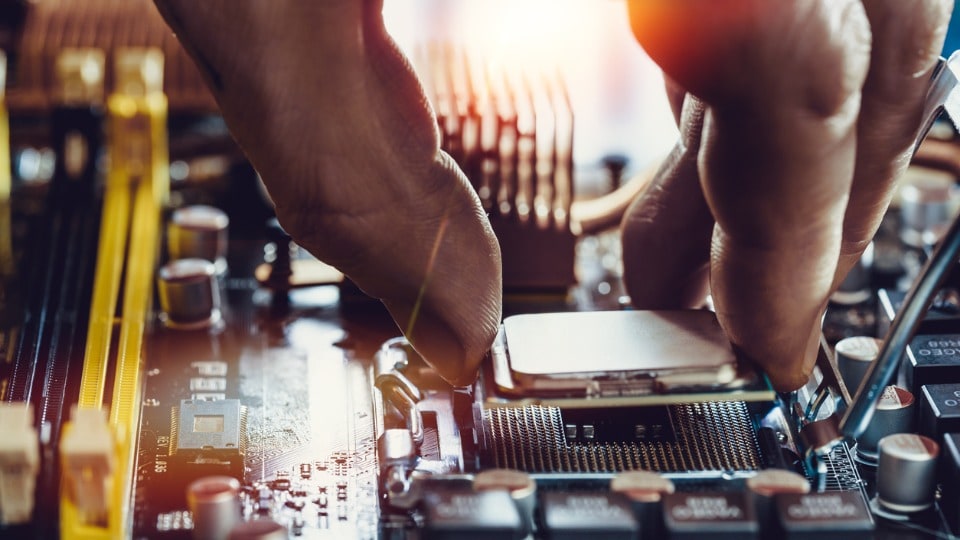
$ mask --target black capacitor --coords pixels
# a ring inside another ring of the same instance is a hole
[[[664,525],[670,539],[675,540],[699,540],[708,536],[713,540],[741,540],[759,537],[759,524],[752,505],[744,492],[698,492],[696,493],[675,493],[665,495],[663,499]]]
[[[940,442],[946,433],[960,433],[960,384],[936,384],[922,386],[922,399],[920,417],[920,428],[922,433]]]
[[[782,540],[854,540],[871,538],[875,526],[863,495],[858,491],[837,491],[801,494],[797,493],[783,493],[774,496],[777,521]]]
[[[587,538],[594,540],[631,540],[639,538],[639,525],[633,513],[630,501],[625,497],[615,493],[593,492],[545,492],[540,499],[540,510],[544,536],[550,540],[576,540]]]
[[[440,489],[428,490],[424,495],[422,506],[425,518],[422,539],[427,540],[486,540],[491,538],[520,540],[523,536],[524,523],[508,491],[504,490],[477,492],[466,489]]]

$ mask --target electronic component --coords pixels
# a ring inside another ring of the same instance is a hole
[[[842,378],[852,397],[859,387],[870,364],[876,359],[881,343],[879,339],[866,336],[856,336],[840,340],[835,347],[837,365]]]
[[[759,472],[754,476],[747,479],[746,486],[752,496],[760,526],[762,532],[768,533],[775,529],[775,497],[782,494],[804,494],[810,492],[811,486],[807,478],[795,472],[779,469],[768,469]]]
[[[804,477],[795,472],[778,469],[768,469],[759,472],[755,475],[747,479],[746,484],[747,488],[753,493],[761,497],[772,497],[778,494],[785,493],[808,493],[810,489],[809,481]]]
[[[857,457],[868,462],[875,462],[877,458],[878,446],[879,441],[888,435],[899,433],[907,433],[913,430],[916,409],[914,396],[908,391],[896,386],[887,386],[878,403],[871,421],[867,428],[857,440]]]
[[[216,283],[216,271],[214,263],[201,259],[192,258],[175,260],[161,267],[158,278],[158,288],[161,307],[163,311],[161,318],[170,327],[184,329],[199,329],[208,327],[219,323],[221,318],[219,289]]]
[[[222,274],[226,269],[227,233],[229,218],[222,210],[206,205],[194,205],[176,209],[170,218],[167,228],[167,244],[169,258],[173,260],[193,258],[207,260],[216,266],[218,274]]]
[[[943,445],[942,460],[943,473],[940,479],[943,490],[943,498],[940,503],[943,513],[950,521],[950,526],[956,530],[960,525],[960,433],[953,433],[945,436]]]
[[[943,436],[948,433],[960,433],[960,384],[936,384],[922,386],[922,401],[920,413],[920,428],[922,433],[938,441],[942,440]]]
[[[907,244],[917,247],[933,246],[949,224],[951,217],[955,214],[956,200],[956,191],[953,178],[948,173],[927,170],[922,176],[916,173],[921,169],[915,169],[913,176],[900,188],[900,208],[902,219],[901,240]]]
[[[873,537],[874,522],[861,494],[855,491],[839,491],[804,494],[798,493],[785,493],[774,496],[779,537],[789,540],[839,540],[868,539]]]
[[[117,459],[114,440],[104,410],[74,407],[71,413],[70,429],[65,432],[60,445],[61,461],[65,474],[65,487],[81,522],[91,525],[105,525],[112,492]]]
[[[919,335],[912,340],[907,352],[903,370],[906,383],[909,389],[916,395],[920,395],[922,387],[926,385],[954,383],[960,384],[960,334]]]
[[[273,520],[269,519],[256,519],[254,520],[241,522],[232,529],[229,536],[229,540],[285,540],[289,537],[287,528]]]
[[[209,465],[230,464],[230,469],[239,472],[235,476],[242,477],[243,458],[246,452],[246,432],[247,412],[238,399],[212,400],[182,400],[179,407],[173,408],[171,419],[170,455],[183,462]]]
[[[214,476],[201,478],[191,483],[187,490],[187,503],[192,514],[193,526],[193,535],[196,540],[226,540],[232,530],[241,520],[239,494],[241,488],[239,481],[232,477]]]
[[[504,490],[478,492],[460,489],[437,489],[430,491],[424,495],[423,507],[425,520],[423,534],[424,540],[485,540],[495,537],[518,540],[522,538],[523,522],[508,492]]]
[[[923,436],[910,433],[901,433],[888,436],[880,440],[877,476],[877,500],[882,507],[893,512],[902,513],[913,513],[927,509],[933,504],[936,484],[936,471],[939,454],[939,445],[933,440]]]
[[[0,526],[28,522],[33,511],[36,479],[39,469],[39,444],[38,435],[33,426],[33,409],[31,405],[22,403],[9,404],[0,403],[0,446]]]
[[[660,439],[631,437],[619,440],[567,439],[563,412],[560,408],[536,406],[488,408],[482,411],[484,457],[489,466],[517,469],[530,472],[618,472],[640,469],[659,472],[694,471],[720,473],[724,471],[753,471],[761,468],[756,436],[746,404],[742,402],[710,402],[672,406],[668,408],[670,436]],[[644,408],[624,409],[622,416],[634,436],[635,425],[645,425]]]
[[[6,205],[9,201],[12,187],[10,155],[9,118],[6,103],[7,57],[6,52],[0,52],[0,201]],[[12,255],[9,246],[9,239],[3,244],[4,248],[0,253],[8,257]]]
[[[57,208],[16,179],[11,227],[15,260],[25,240],[19,231],[54,225],[72,234],[30,234],[41,255],[18,265],[32,274],[22,290],[52,300],[30,305],[22,326],[0,327],[0,399],[35,403],[44,448],[59,448],[57,411],[78,396],[86,410],[110,410],[110,420],[91,433],[113,468],[87,466],[86,474],[99,484],[107,512],[90,527],[76,519],[73,462],[64,453],[64,500],[60,505],[57,457],[42,460],[33,516],[66,516],[61,523],[53,518],[0,529],[2,537],[121,538],[339,538],[664,538],[856,538],[871,534],[872,463],[854,461],[845,440],[812,461],[806,420],[831,422],[851,404],[834,387],[838,370],[819,358],[815,377],[803,392],[776,395],[750,367],[740,363],[710,312],[612,312],[528,315],[508,319],[478,384],[452,389],[400,339],[375,359],[372,352],[397,330],[382,314],[345,309],[344,290],[322,286],[343,277],[264,226],[265,214],[226,231],[226,215],[247,216],[247,193],[237,190],[237,175],[257,176],[245,161],[219,169],[223,177],[197,181],[192,161],[199,146],[173,135],[174,160],[190,160],[191,175],[176,175],[170,220],[159,226],[166,186],[151,179],[166,177],[165,106],[157,89],[159,66],[126,59],[113,74],[101,68],[100,89],[116,81],[124,99],[113,99],[110,129],[55,112],[50,124],[59,178],[79,179],[86,190],[107,173],[106,190],[91,190],[79,209]],[[478,64],[449,50],[433,50],[425,82],[440,123],[441,146],[465,170],[502,241],[505,289],[538,292],[525,298],[505,296],[504,312],[618,309],[617,252],[590,248],[590,244],[619,246],[614,234],[582,238],[586,257],[570,263],[579,217],[571,198],[568,112],[562,83]],[[934,536],[956,535],[941,518],[960,516],[960,459],[950,417],[941,410],[933,422],[944,436],[943,496],[923,515],[898,516]],[[97,0],[37,0],[29,9],[53,13],[47,57],[62,43],[86,44],[92,28],[111,24]],[[896,406],[879,410],[859,440],[867,454],[887,432],[912,430],[908,395],[889,388]],[[854,393],[877,341],[864,336],[864,349],[837,344],[839,374]],[[200,259],[196,272],[166,272],[154,260],[163,230],[167,230],[169,260]],[[37,64],[34,42],[12,91],[22,95],[50,66]],[[868,271],[854,272],[841,291],[846,302],[860,302],[872,291]],[[83,296],[83,265],[99,249],[95,308]],[[907,367],[910,378],[930,367],[933,382],[954,384],[947,363]],[[168,125],[193,135],[219,120],[180,118]],[[166,66],[176,88],[196,75],[176,57]],[[106,170],[94,144],[102,131],[114,138]],[[37,145],[46,119],[30,119],[31,132],[15,144]],[[146,21],[134,28],[176,44],[169,31]],[[83,364],[69,354],[84,347],[85,312],[93,321]],[[957,313],[940,319],[945,336],[959,331]],[[124,44],[131,32],[104,32],[111,44]],[[155,9],[148,0],[137,0],[116,10]],[[82,10],[84,26],[55,10]],[[835,336],[868,335],[848,323]],[[213,158],[226,163],[239,158],[235,148]],[[604,282],[566,286],[600,273]],[[230,251],[230,276],[217,265]],[[878,537],[890,533],[890,523],[878,521]],[[880,493],[890,502],[889,471]],[[807,493],[814,478],[823,492]],[[70,373],[84,369],[83,384]]]
[[[472,486],[475,492],[503,490],[508,492],[513,500],[523,520],[523,531],[524,537],[533,531],[534,514],[536,505],[537,487],[535,482],[529,474],[519,471],[507,469],[489,469],[478,473],[474,478]]]
[[[568,408],[596,406],[614,406],[647,405],[729,399],[770,401],[774,396],[751,369],[741,367],[714,315],[708,311],[635,311],[539,314],[508,317],[491,351],[491,377],[496,385],[486,385],[490,406],[511,398]]]
[[[567,492],[547,492],[542,495],[540,500],[542,521],[546,538],[553,540],[570,540],[588,538],[599,540],[633,540],[639,537],[639,525],[633,513],[629,500],[615,493]]]
[[[642,470],[635,470],[619,473],[611,479],[609,487],[610,492],[621,495],[630,501],[634,514],[641,527],[641,538],[660,538],[664,536],[662,518],[662,496],[676,492],[676,486],[672,481],[659,474]]]
[[[720,492],[685,493],[678,492],[664,496],[663,505],[663,517],[668,537],[674,540],[699,539],[709,536],[718,539],[739,539],[756,538],[759,533],[759,525],[752,505],[743,492],[726,493]]]

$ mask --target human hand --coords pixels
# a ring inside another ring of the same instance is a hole
[[[701,304],[709,283],[718,317],[735,348],[766,371],[776,389],[792,391],[805,383],[815,363],[820,333],[819,322],[829,296],[869,244],[892,197],[898,177],[906,168],[921,121],[921,107],[952,10],[953,0],[803,0],[788,2],[764,0],[629,0],[631,25],[639,43],[663,69],[682,138],[650,187],[630,208],[622,225],[626,285],[634,304],[642,308],[680,308]]]
[[[380,0],[325,0],[317,3],[294,0],[156,0],[157,6],[202,71],[232,133],[262,177],[275,204],[280,222],[296,241],[320,259],[340,269],[370,296],[381,299],[413,346],[450,382],[469,383],[498,329],[501,315],[500,249],[477,197],[454,161],[440,150],[436,120],[413,72],[383,27]]]

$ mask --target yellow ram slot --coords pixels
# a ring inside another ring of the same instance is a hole
[[[81,408],[98,408],[102,406],[115,313],[122,273],[128,230],[130,211],[130,189],[127,183],[115,177],[109,178],[104,200],[94,284],[81,380],[81,388],[78,403]],[[110,176],[117,176],[111,171]]]
[[[13,274],[13,256],[11,230],[11,220],[10,197],[12,184],[11,171],[11,150],[9,130],[9,117],[4,98],[5,90],[6,58],[4,52],[0,50],[0,278]]]
[[[5,101],[6,57],[4,52],[0,49],[0,202],[7,202],[10,196],[12,180],[11,175],[9,119]]]
[[[140,421],[141,373],[141,354],[146,323],[152,297],[152,286],[160,235],[160,213],[169,188],[168,159],[166,141],[166,98],[160,91],[157,77],[162,73],[162,57],[154,50],[136,50],[117,57],[117,84],[120,92],[109,99],[111,152],[114,156],[108,181],[94,295],[104,302],[91,308],[91,323],[97,317],[105,323],[89,336],[82,380],[81,407],[102,407],[120,276],[124,285],[120,313],[112,396],[108,421],[113,439],[114,468],[109,482],[106,522],[91,523],[81,515],[67,488],[61,498],[61,537],[68,540],[104,540],[128,536],[137,436]]]

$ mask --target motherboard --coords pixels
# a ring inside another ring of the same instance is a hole
[[[0,107],[0,469],[0,538],[201,539],[697,538],[955,538],[960,532],[960,277],[954,269],[936,294],[862,435],[822,445],[822,437],[849,406],[941,231],[957,209],[956,172],[935,155],[960,153],[953,127],[938,124],[932,151],[921,152],[869,252],[834,296],[825,315],[820,357],[808,385],[793,393],[775,393],[763,374],[737,357],[711,310],[636,311],[624,295],[618,232],[604,225],[582,226],[575,206],[589,195],[575,190],[572,114],[562,80],[502,78],[487,95],[456,92],[470,76],[446,71],[469,64],[456,48],[426,48],[420,61],[443,75],[433,96],[445,150],[461,164],[486,207],[504,253],[505,319],[474,384],[453,387],[416,353],[379,302],[297,245],[280,226],[256,173],[231,143],[221,120],[211,114],[173,114],[164,87],[164,53],[156,48],[126,47],[110,50],[66,48],[55,57],[52,105],[30,112]],[[480,134],[493,124],[490,144]]]

